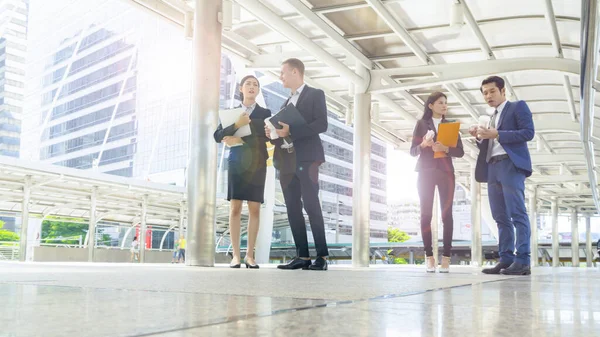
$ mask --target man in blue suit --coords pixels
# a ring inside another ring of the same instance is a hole
[[[504,79],[496,76],[491,76],[483,81],[480,89],[488,105],[495,109],[488,128],[482,127],[470,130],[471,135],[477,138],[477,142],[480,152],[477,161],[475,174],[477,182],[487,182],[490,205],[493,217],[497,223],[499,235],[499,249],[500,261],[495,267],[482,270],[485,274],[530,275],[530,224],[525,204],[525,179],[532,174],[532,165],[527,143],[532,140],[535,134],[531,111],[524,101],[510,102],[506,100]]]

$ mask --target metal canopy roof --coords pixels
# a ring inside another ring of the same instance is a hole
[[[24,191],[29,176],[31,193],[29,207],[30,214],[44,217],[49,215],[72,218],[89,218],[92,190],[97,187],[97,220],[131,224],[137,224],[141,221],[142,201],[144,196],[148,196],[147,221],[149,225],[171,226],[180,222],[181,203],[185,200],[184,188],[165,185],[89,171],[85,171],[36,162],[36,163],[0,156],[0,211],[8,213],[20,213],[23,207]]]
[[[235,13],[232,27],[223,31],[222,47],[226,53],[249,69],[255,69],[277,77],[281,61],[289,57],[301,58],[307,66],[307,83],[325,90],[331,110],[343,116],[352,111],[353,91],[347,83],[364,81],[380,112],[373,115],[373,133],[403,150],[407,150],[416,119],[422,114],[424,101],[432,91],[443,91],[449,96],[449,117],[462,123],[466,152],[465,158],[457,162],[458,181],[467,186],[477,150],[466,130],[488,109],[479,91],[481,80],[488,75],[501,74],[507,81],[508,100],[526,100],[533,113],[537,135],[530,145],[535,172],[527,182],[530,188],[537,185],[540,210],[549,209],[549,201],[558,196],[561,207],[576,207],[583,212],[595,212],[595,208],[580,133],[580,69],[581,1],[569,0],[496,1],[424,0],[235,0],[232,7],[241,6],[239,21]],[[174,0],[125,0],[151,11],[182,27],[191,36],[194,1]],[[370,78],[362,79],[356,72],[356,66],[370,68]],[[450,15],[455,10],[462,11],[462,19],[450,26]],[[596,127],[590,136],[594,145],[600,143],[599,132]],[[600,114],[600,97],[596,97],[594,116]],[[600,84],[594,80],[593,86],[598,91]]]
[[[187,219],[187,192],[184,187],[161,184],[90,171],[84,171],[76,169],[0,156],[0,212],[6,215],[22,213],[25,187],[29,178],[30,193],[29,214],[37,217],[56,216],[60,217],[89,219],[91,207],[92,191],[96,188],[97,211],[95,220],[117,223],[124,225],[140,224],[143,198],[147,195],[147,224],[156,227],[176,228],[183,216],[184,224]],[[228,229],[229,206],[222,196],[218,196],[216,214],[217,233],[223,233]],[[274,229],[287,226],[287,218],[284,213],[284,207],[275,206]],[[243,216],[247,216],[246,209]]]

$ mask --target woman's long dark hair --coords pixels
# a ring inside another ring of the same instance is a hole
[[[248,79],[254,79],[257,81],[259,89],[260,91],[260,83],[257,78],[253,75],[248,75],[244,77],[243,77],[240,83],[240,99],[242,102],[242,104],[244,100],[244,96],[242,90],[243,86]]]
[[[431,120],[433,115],[433,111],[429,108],[429,105],[435,103],[439,98],[443,97],[447,99],[447,97],[444,93],[440,92],[434,92],[429,96],[424,105],[424,113],[421,119],[424,120]],[[442,115],[442,120],[445,120],[445,115]]]

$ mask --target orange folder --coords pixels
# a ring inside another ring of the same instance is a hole
[[[457,145],[459,133],[460,123],[458,122],[453,122],[451,123],[440,123],[438,127],[437,141],[446,146],[451,147],[456,147]],[[448,155],[444,152],[434,152],[434,158],[443,158]]]

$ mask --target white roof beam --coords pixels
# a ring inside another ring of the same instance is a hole
[[[288,3],[305,18],[322,30],[326,35],[342,47],[347,52],[351,55],[367,69],[373,69],[373,62],[328,24],[321,18],[299,0],[287,0]]]
[[[574,74],[579,76],[579,62],[574,60],[542,57],[536,58],[519,58],[481,61],[447,64],[431,65],[375,70],[372,71],[372,80],[369,88],[372,93],[385,93],[411,89],[422,88],[437,85],[459,82],[467,79],[478,78],[491,75],[530,70],[543,70]],[[381,78],[385,76],[423,76],[431,72],[442,73],[439,77],[398,84],[389,86],[381,83]]]
[[[236,0],[241,6],[258,18],[267,26],[274,31],[278,32],[287,38],[295,42],[300,47],[307,50],[318,59],[323,61],[336,71],[343,77],[351,81],[356,84],[361,84],[368,80],[362,78],[349,68],[303,34],[283,19],[261,3],[255,0]]]
[[[545,0],[545,7],[546,11],[545,16],[549,25],[551,29],[552,37],[552,44],[555,49],[558,58],[564,58],[563,49],[561,43],[557,25],[556,22],[556,18],[552,4],[552,0]],[[563,83],[569,106],[569,108],[573,121],[577,121],[577,111],[575,105],[573,94],[573,89],[570,81],[568,76],[564,75],[563,79]]]

